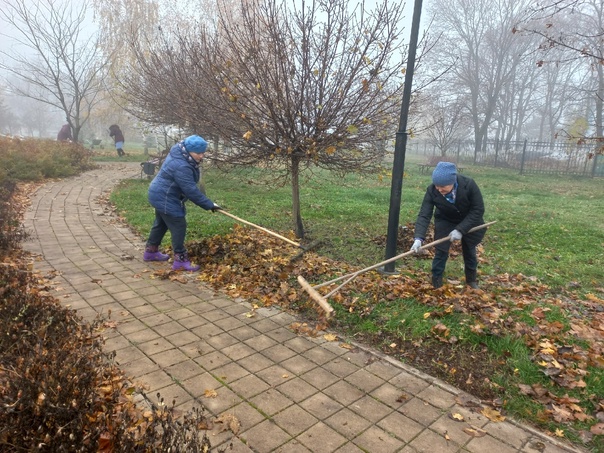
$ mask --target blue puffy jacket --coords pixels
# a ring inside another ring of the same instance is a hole
[[[214,203],[200,191],[198,185],[201,175],[198,163],[189,155],[180,142],[173,146],[158,173],[149,186],[148,197],[149,201],[154,208],[165,214],[175,217],[184,217],[186,213],[185,202],[189,200],[207,211],[214,207]]]

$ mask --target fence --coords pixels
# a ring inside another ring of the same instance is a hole
[[[515,169],[524,174],[579,175],[577,176],[604,177],[604,155],[595,154],[596,147],[592,144],[581,144],[561,142],[552,143],[546,142],[533,142],[525,141],[500,143],[496,141],[489,141],[484,149],[475,154],[474,141],[461,141],[451,146],[446,155],[460,163]],[[409,152],[427,157],[441,154],[440,150],[435,146],[427,142],[410,143]]]

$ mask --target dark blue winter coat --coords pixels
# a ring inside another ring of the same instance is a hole
[[[184,217],[186,213],[185,202],[189,200],[207,211],[214,207],[214,203],[200,191],[198,185],[201,174],[199,165],[184,148],[181,141],[173,146],[158,173],[151,183],[148,192],[148,200],[154,208],[165,214],[175,217]]]

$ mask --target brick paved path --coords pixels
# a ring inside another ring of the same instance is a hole
[[[167,263],[143,263],[142,256],[144,241],[119,223],[97,199],[122,179],[140,176],[139,164],[111,163],[77,177],[47,183],[36,192],[26,216],[26,227],[33,235],[24,247],[40,256],[34,267],[42,272],[56,270],[57,297],[87,319],[92,320],[98,312],[109,313],[118,324],[116,329],[107,333],[106,351],[116,350],[116,361],[129,376],[148,385],[148,396],[159,392],[166,402],[175,401],[183,412],[202,403],[211,415],[234,414],[242,424],[239,435],[233,438],[230,432],[219,432],[219,423],[209,434],[214,447],[233,441],[233,452],[313,452],[317,453],[396,452],[553,453],[575,451],[526,427],[512,422],[494,423],[477,413],[455,403],[461,392],[433,378],[361,346],[353,351],[340,347],[339,343],[296,335],[289,327],[295,318],[277,309],[259,309],[255,317],[246,317],[252,307],[245,301],[232,299],[191,281],[187,284],[150,278],[152,269],[168,267]],[[472,438],[462,430],[471,426],[487,431],[484,437]],[[454,421],[448,416],[452,413],[463,414],[465,422]],[[205,390],[216,390],[216,398],[204,398]]]

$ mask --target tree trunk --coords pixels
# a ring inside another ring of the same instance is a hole
[[[603,117],[604,103],[603,99],[604,93],[604,71],[601,64],[596,64],[598,81],[598,90],[596,94],[595,110],[595,133],[598,140],[603,138],[604,130]]]
[[[301,215],[300,202],[300,187],[299,183],[300,161],[300,157],[292,156],[291,165],[292,198],[292,217],[295,233],[298,238],[304,238],[304,228]]]

